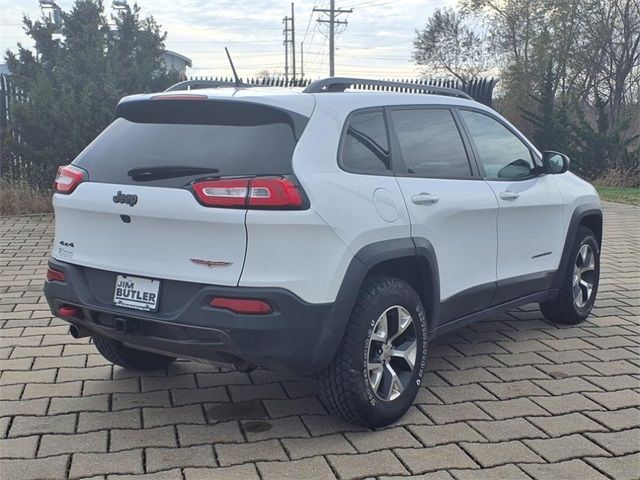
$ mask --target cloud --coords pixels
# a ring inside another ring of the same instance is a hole
[[[194,76],[226,75],[230,73],[223,47],[228,45],[241,76],[251,76],[263,70],[278,72],[284,71],[283,17],[290,15],[291,1],[274,0],[236,1],[228,0],[203,2],[194,0],[137,0],[144,15],[153,15],[168,33],[166,47],[193,59],[193,68],[189,73]],[[348,25],[339,27],[336,44],[336,74],[344,75],[380,77],[416,77],[420,71],[411,61],[412,42],[415,29],[422,28],[434,8],[456,4],[454,0],[354,0],[350,2],[337,0],[339,8],[354,8],[354,13],[341,15],[340,19],[348,20]],[[319,77],[328,75],[328,44],[326,24],[320,24],[315,21],[321,14],[311,15],[314,5],[325,9],[329,2],[325,0],[301,0],[295,1],[298,73],[300,69],[300,42],[304,39],[304,66],[307,77]],[[0,47],[3,52],[8,48],[14,48],[18,40],[30,46],[28,38],[23,34],[20,25],[23,13],[35,19],[40,13],[36,0],[0,0]],[[71,8],[74,0],[58,0],[58,4],[65,10]],[[107,0],[104,5],[109,9],[111,4]]]

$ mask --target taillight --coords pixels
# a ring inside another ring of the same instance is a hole
[[[254,178],[251,183],[251,189],[248,200],[249,207],[301,207],[303,203],[303,199],[300,190],[291,180],[284,178]]]
[[[199,199],[204,205],[222,207],[245,206],[250,180],[248,179],[227,179],[225,180],[212,180],[204,181],[193,184],[193,187]]]
[[[258,177],[254,178],[209,180],[194,183],[193,188],[200,202],[207,206],[218,207],[233,207],[279,209],[298,209],[303,207],[304,199],[301,189],[291,179],[280,177]]]
[[[73,165],[66,165],[58,168],[57,174],[54,183],[54,190],[58,193],[69,194],[73,192],[79,184],[83,182],[86,178],[86,172],[80,168]]]
[[[262,300],[235,298],[217,297],[210,301],[210,306],[218,308],[222,308],[233,311],[234,313],[247,314],[267,314],[272,312],[273,310],[270,304]]]
[[[55,281],[64,282],[65,280],[65,275],[62,271],[55,270],[49,267],[47,271],[46,277],[47,281]]]

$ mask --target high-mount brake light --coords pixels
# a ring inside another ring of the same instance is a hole
[[[174,94],[170,95],[158,95],[151,97],[151,100],[205,100],[208,98],[206,95],[196,94]]]
[[[86,178],[86,172],[82,169],[70,164],[58,168],[54,183],[54,189],[56,193],[69,194],[73,192],[79,184],[83,182]]]
[[[259,177],[255,178],[208,180],[198,182],[193,184],[193,188],[200,202],[207,206],[216,207],[236,207],[278,209],[294,209],[301,208],[304,202],[300,188],[290,179],[278,177]]]

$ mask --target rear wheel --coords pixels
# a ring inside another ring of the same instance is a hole
[[[582,226],[578,228],[571,254],[571,260],[563,277],[558,297],[551,301],[541,303],[540,307],[543,314],[550,321],[561,324],[576,324],[585,320],[591,312],[596,296],[599,282],[600,260],[599,244],[594,234],[589,228]]]
[[[385,277],[376,277],[367,281],[362,290],[349,322],[341,345],[331,365],[319,375],[320,390],[323,402],[331,412],[350,422],[373,427],[385,426],[399,419],[408,409],[416,397],[425,370],[427,337],[427,322],[424,309],[419,297],[409,284],[397,278]]]
[[[101,336],[95,335],[93,341],[97,349],[104,358],[115,364],[127,369],[143,371],[162,369],[174,361],[174,358],[162,355],[135,349],[129,347],[116,340]]]

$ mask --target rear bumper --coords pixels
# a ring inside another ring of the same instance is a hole
[[[116,273],[84,267],[51,259],[49,265],[65,274],[65,282],[45,281],[44,293],[53,314],[63,305],[79,307],[81,314],[76,317],[62,319],[90,332],[113,338],[133,347],[179,357],[199,359],[232,364],[247,363],[272,370],[311,374],[316,373],[326,367],[333,357],[341,338],[342,329],[333,327],[341,323],[334,313],[334,304],[309,304],[285,289],[271,288],[227,287],[166,280],[162,280],[158,312],[144,312],[114,306],[112,302]],[[241,315],[227,310],[209,307],[209,301],[216,296],[254,298],[268,301],[275,311],[265,315]]]

